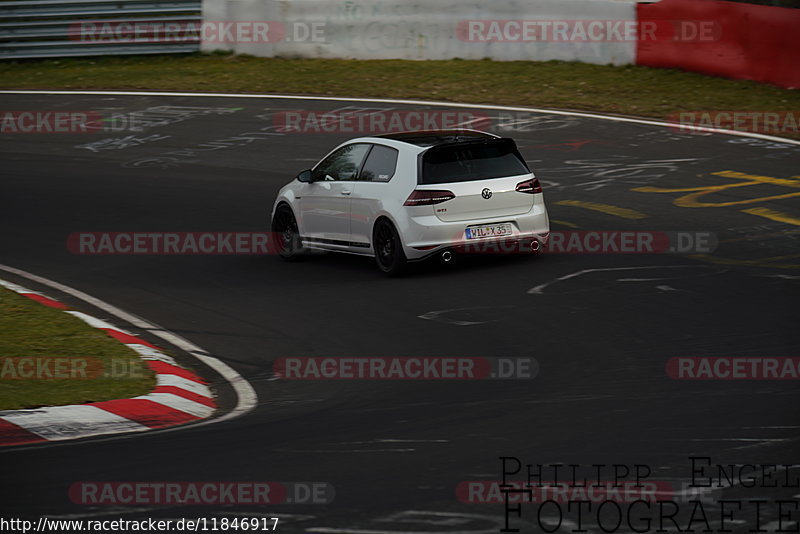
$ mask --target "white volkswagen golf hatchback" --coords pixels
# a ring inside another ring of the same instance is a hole
[[[289,261],[310,250],[335,251],[374,257],[380,269],[390,275],[398,274],[408,262],[437,256],[447,263],[459,252],[518,250],[534,252],[545,246],[549,235],[549,222],[540,184],[521,156],[513,140],[477,130],[409,132],[353,139],[338,146],[311,169],[303,171],[279,192],[272,211],[272,228],[280,255]],[[503,242],[503,248],[487,246]]]

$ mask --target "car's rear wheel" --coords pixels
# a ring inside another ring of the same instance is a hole
[[[296,220],[292,211],[287,205],[281,205],[277,209],[272,222],[272,230],[277,242],[278,253],[284,259],[290,261],[298,259],[303,253],[301,241]]]
[[[401,274],[405,269],[407,262],[399,235],[391,222],[386,219],[379,219],[376,224],[373,233],[373,247],[377,265],[384,273],[390,276],[396,276]]]

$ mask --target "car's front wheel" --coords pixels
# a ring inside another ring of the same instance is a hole
[[[272,231],[277,243],[277,249],[279,254],[283,259],[291,261],[299,258],[303,252],[301,241],[296,220],[290,207],[286,205],[281,205],[277,209],[273,218],[272,225]]]
[[[391,222],[386,219],[380,219],[375,225],[373,233],[373,247],[377,265],[383,272],[390,276],[396,276],[401,274],[405,269],[407,262],[399,235]]]

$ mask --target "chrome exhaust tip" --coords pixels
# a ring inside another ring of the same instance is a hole
[[[446,264],[451,262],[454,258],[454,256],[452,252],[448,250],[445,250],[440,256],[440,260],[444,263]]]
[[[538,252],[540,249],[540,244],[538,240],[533,240],[531,244],[531,252]]]

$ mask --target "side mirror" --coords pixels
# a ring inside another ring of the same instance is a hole
[[[310,169],[306,169],[308,170],[304,170],[297,175],[296,179],[301,182],[308,183],[312,182],[312,174]]]

